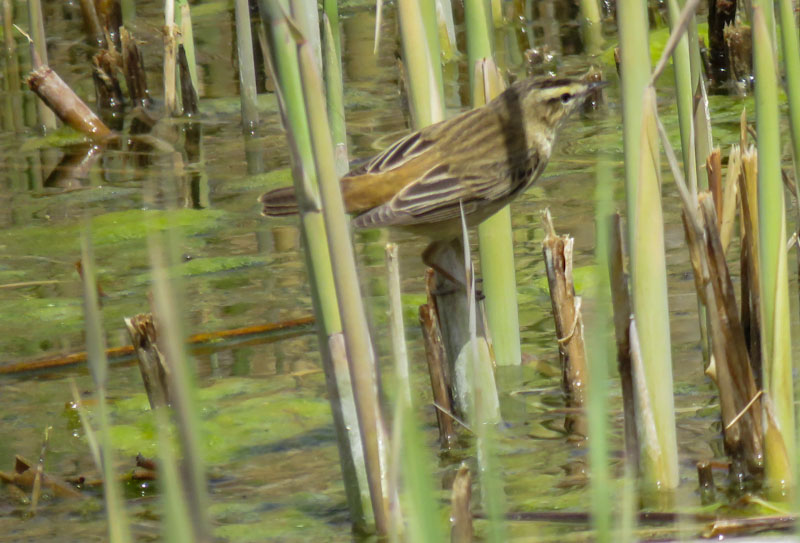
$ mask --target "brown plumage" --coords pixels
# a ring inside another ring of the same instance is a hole
[[[485,106],[467,111],[453,118],[428,126],[401,139],[362,166],[355,169],[341,179],[341,188],[347,212],[355,215],[352,223],[356,228],[399,227],[420,231],[434,238],[453,237],[460,229],[460,210],[462,205],[469,224],[476,224],[493,214],[530,186],[541,174],[550,156],[556,133],[564,119],[578,107],[589,92],[601,84],[565,79],[526,79],[511,86]],[[260,198],[265,216],[281,216],[298,212],[292,188],[280,188],[266,193]]]

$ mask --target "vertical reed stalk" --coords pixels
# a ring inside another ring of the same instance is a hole
[[[497,365],[519,365],[521,361],[521,349],[519,331],[519,320],[510,207],[507,206],[485,221],[478,227],[483,286],[488,324]],[[470,92],[473,107],[479,107],[492,99],[503,90],[504,85],[495,65],[492,38],[494,29],[491,23],[489,6],[486,0],[466,0],[465,7]]]
[[[32,41],[31,46],[32,67],[35,69],[43,65],[48,65],[48,58],[42,8],[40,0],[29,0],[28,4],[29,28]],[[57,128],[56,116],[52,110],[40,100],[36,100],[39,121],[41,130],[45,133],[51,132]]]
[[[685,33],[680,39],[672,56],[678,114],[679,121],[684,174],[689,186],[692,195],[697,195],[697,168],[693,138],[694,127],[692,114],[693,106],[693,97],[689,36]],[[680,14],[680,7],[677,0],[667,0],[670,28],[674,31],[678,22]]]
[[[326,0],[323,18],[323,71],[326,88],[327,109],[332,132],[332,137],[335,148],[337,175],[344,175],[349,169],[349,163],[347,147],[341,60],[341,50],[338,13],[335,0]]]
[[[315,313],[318,318],[319,341],[334,420],[346,494],[352,522],[359,529],[364,529],[369,514],[370,502],[362,445],[362,436],[356,416],[350,375],[346,364],[336,364],[329,347],[329,338],[335,338],[342,329],[332,271],[329,247],[323,216],[320,212],[317,179],[309,132],[309,125],[304,103],[296,48],[290,34],[289,24],[285,16],[289,5],[268,0],[260,0],[259,3],[264,30],[270,44],[267,62],[272,70],[292,151],[293,173],[296,194],[301,212],[301,232]]]
[[[795,484],[794,467],[795,437],[792,376],[791,335],[789,312],[785,212],[781,167],[775,50],[768,24],[766,0],[753,0],[753,22],[756,116],[758,140],[758,186],[759,242],[763,384],[766,393],[767,427],[765,444],[766,484],[774,494],[791,492]]]
[[[609,543],[611,539],[611,506],[608,437],[608,400],[606,391],[609,379],[608,362],[610,358],[608,339],[612,333],[609,324],[611,314],[609,294],[611,286],[608,273],[613,223],[613,197],[614,181],[609,160],[598,157],[597,184],[595,199],[596,203],[596,248],[595,252],[596,268],[595,313],[590,322],[588,338],[589,356],[588,364],[587,391],[588,402],[586,408],[589,436],[590,489],[595,540],[601,543]]]
[[[165,109],[168,115],[179,115],[177,98],[176,81],[177,51],[177,28],[175,24],[175,4],[174,0],[165,0],[164,49],[163,74],[164,90],[164,103]]]
[[[392,347],[397,382],[396,386],[400,395],[404,398],[407,405],[411,406],[411,393],[409,379],[409,364],[406,345],[402,303],[398,255],[397,245],[393,243],[388,243],[385,248],[389,297],[389,318]]]
[[[642,440],[641,466],[645,487],[652,489],[674,489],[678,483],[677,447],[675,431],[670,339],[668,313],[658,140],[655,119],[655,92],[647,86],[650,75],[649,49],[642,45],[648,43],[646,6],[637,0],[625,0],[618,5],[618,22],[620,37],[626,190],[633,311],[641,347],[643,374],[636,379],[644,388],[640,394],[640,404],[653,408],[655,440]]]
[[[179,487],[172,489],[169,499],[183,502],[178,508],[186,507],[191,525],[192,541],[211,542],[211,524],[208,516],[209,502],[205,469],[201,448],[202,439],[198,414],[200,410],[195,397],[196,387],[186,351],[186,333],[183,328],[182,305],[174,285],[175,265],[172,261],[180,244],[176,238],[178,234],[174,228],[164,236],[154,235],[148,240],[153,278],[153,298],[160,342],[171,373],[170,399],[182,457],[183,480]],[[159,433],[166,432],[162,439],[169,435],[167,421],[165,416],[159,422]]]
[[[121,492],[117,483],[111,439],[111,428],[106,401],[106,388],[108,368],[105,338],[102,327],[102,318],[99,305],[99,298],[94,269],[94,258],[90,236],[90,229],[88,221],[81,239],[81,260],[82,266],[84,309],[87,352],[89,364],[97,396],[97,407],[100,430],[100,455],[104,484],[104,497],[106,505],[109,535],[109,542],[114,543],[127,543],[132,540],[129,528],[129,523]]]
[[[352,243],[349,236],[347,220],[337,174],[320,73],[315,65],[311,45],[307,42],[301,42],[298,49],[304,99],[308,118],[317,121],[309,126],[314,159],[323,205],[323,215],[328,236],[329,250],[347,350],[350,361],[350,373],[354,388],[358,420],[363,432],[362,441],[367,469],[367,475],[376,527],[379,534],[387,534],[388,508],[382,488],[382,464],[379,440],[380,410],[378,402],[374,355],[369,334],[366,316],[361,298]]]
[[[403,46],[403,58],[406,70],[410,105],[413,126],[418,129],[444,119],[443,83],[441,70],[439,41],[436,32],[434,0],[398,0],[398,13]]]
[[[786,77],[786,92],[789,104],[790,126],[792,138],[795,176],[795,181],[800,183],[800,44],[798,40],[798,32],[793,7],[793,2],[789,0],[778,0],[781,43],[781,48]]]
[[[602,27],[600,7],[597,0],[580,0],[579,4],[581,15],[581,27],[583,40],[587,51],[590,55],[596,55],[601,53],[604,40],[602,33]]]
[[[237,44],[237,53],[239,64],[239,74],[242,124],[242,128],[245,134],[254,135],[260,121],[257,105],[257,95],[251,24],[248,0],[235,0],[235,13]]]

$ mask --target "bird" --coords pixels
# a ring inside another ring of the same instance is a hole
[[[431,240],[448,240],[460,237],[462,209],[468,225],[473,226],[488,218],[525,191],[541,176],[552,152],[557,133],[565,120],[583,104],[586,97],[606,83],[572,78],[528,78],[516,82],[485,105],[415,131],[399,140],[382,152],[349,172],[340,181],[346,211],[353,216],[352,224],[355,229],[398,228],[427,236]],[[299,212],[293,187],[283,187],[267,192],[259,198],[265,216],[271,217],[291,215]]]

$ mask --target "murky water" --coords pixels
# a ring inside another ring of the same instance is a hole
[[[42,139],[34,130],[35,104],[31,94],[2,91],[3,118],[0,152],[0,362],[7,363],[84,350],[81,284],[74,264],[80,257],[80,234],[87,220],[91,223],[109,347],[128,344],[121,318],[146,311],[151,283],[146,221],[173,221],[181,226],[176,252],[182,256],[185,321],[189,334],[304,317],[312,312],[297,231],[292,220],[270,221],[260,218],[256,197],[266,189],[288,182],[288,152],[272,94],[262,95],[260,133],[248,155],[240,128],[232,4],[219,2],[198,6],[194,19],[201,75],[201,114],[193,120],[161,119],[153,131],[179,153],[144,153],[129,146],[104,150],[90,169],[66,180],[56,167],[80,139],[66,131]],[[219,536],[238,541],[347,540],[351,539],[332,428],[314,334],[306,333],[276,343],[235,347],[195,355],[208,463],[211,468],[212,516]],[[550,23],[501,31],[500,58],[520,59],[501,44],[547,46],[560,73],[584,73],[591,62],[602,68],[611,84],[607,105],[592,115],[569,122],[543,179],[513,206],[523,347],[528,362],[523,368],[498,371],[506,424],[500,446],[512,510],[587,510],[589,500],[581,474],[584,451],[575,449],[563,435],[556,346],[541,258],[539,211],[550,206],[558,230],[575,236],[577,276],[584,281],[593,262],[594,175],[598,152],[620,165],[623,156],[614,67],[586,57],[577,45],[576,15],[559,2],[540,2]],[[678,428],[682,470],[681,507],[698,506],[693,462],[722,455],[713,385],[702,375],[692,280],[671,181],[664,181]],[[93,387],[84,365],[2,378],[0,392],[4,401],[0,465],[10,469],[15,453],[37,459],[45,426],[53,426],[46,464],[47,471],[64,476],[95,473],[79,422],[69,408],[71,379],[88,398]],[[395,58],[395,7],[387,6],[379,55],[372,55],[374,9],[367,1],[342,6],[347,120],[351,157],[368,157],[408,131]],[[418,256],[425,242],[409,235],[368,232],[356,234],[362,280],[381,359],[386,362],[383,245],[390,238],[399,242],[416,405],[430,405],[430,396],[415,310],[423,295],[423,266]],[[100,496],[84,502],[48,502],[37,517],[26,518],[27,507],[7,495],[0,499],[0,523],[7,540],[102,540],[106,531]],[[128,363],[115,365],[108,381],[120,473],[131,471],[136,453],[155,456],[155,434],[137,368]],[[78,3],[46,6],[50,64],[86,99],[94,97],[88,59],[94,51],[84,42]],[[134,33],[142,42],[152,95],[161,96],[160,6],[140,1]],[[127,488],[137,534],[145,540],[157,532],[158,503],[155,491],[131,483]],[[722,148],[733,142],[740,104],[727,97],[712,103]],[[448,107],[460,109],[466,80],[464,62],[446,67]],[[581,527],[514,523],[514,536],[560,537]],[[464,451],[442,457],[437,478],[445,486]],[[613,381],[615,431],[611,446],[619,452],[619,391]],[[420,408],[434,450],[433,409]],[[671,127],[671,90],[665,88],[663,111]],[[29,64],[22,37],[17,37],[19,63]],[[22,3],[14,3],[21,21],[26,21]],[[508,68],[519,74],[523,67],[512,63]]]

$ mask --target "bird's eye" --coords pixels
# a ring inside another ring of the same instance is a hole
[[[572,96],[570,93],[565,93],[560,96],[560,98],[561,102],[565,104],[569,102],[571,100]]]

